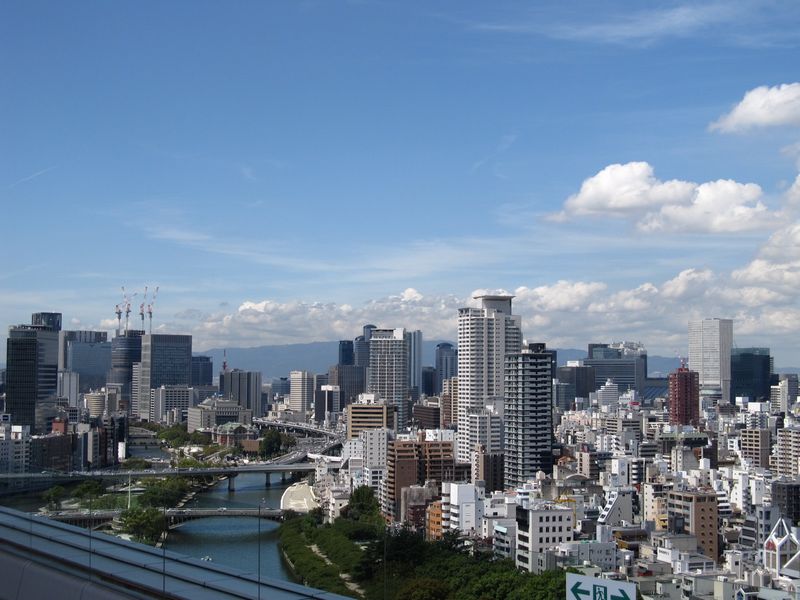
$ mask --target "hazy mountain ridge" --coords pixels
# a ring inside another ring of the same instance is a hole
[[[290,370],[305,370],[316,373],[325,373],[331,365],[336,363],[338,355],[338,341],[326,341],[299,344],[279,345],[268,345],[250,348],[226,348],[228,367],[262,372],[265,379],[288,376]],[[647,358],[651,377],[657,374],[664,376],[679,366],[679,360],[675,358],[656,356],[651,356]],[[586,351],[578,349],[558,349],[558,363],[563,366],[568,361],[586,359]],[[423,345],[423,365],[434,366],[435,352],[436,345],[446,340],[424,340]],[[221,370],[223,359],[223,349],[212,349],[196,355],[212,356],[215,374]]]

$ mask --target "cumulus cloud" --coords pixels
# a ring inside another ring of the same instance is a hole
[[[772,87],[762,86],[753,89],[746,92],[742,100],[728,113],[724,115],[709,126],[710,130],[728,133],[741,132],[761,127],[782,126],[800,126],[800,83],[790,83]]]
[[[643,231],[662,231],[732,233],[763,229],[774,225],[777,217],[762,201],[763,193],[759,185],[752,183],[743,184],[732,180],[719,180],[698,184],[693,182],[677,180],[662,181],[656,178],[653,167],[645,162],[632,162],[624,164],[612,164],[582,182],[580,191],[567,199],[561,212],[551,216],[553,220],[562,221],[568,218],[594,215],[629,218],[635,221],[637,228]]]
[[[541,311],[576,311],[586,307],[591,299],[597,296],[607,288],[606,283],[594,282],[572,282],[564,280],[560,280],[551,286],[541,286],[531,289],[523,286],[515,290],[516,302],[528,307],[532,310]]]
[[[760,200],[763,194],[759,185],[751,183],[743,184],[730,180],[719,180],[702,184],[694,188],[690,204],[669,204],[662,206],[658,212],[649,214],[637,224],[643,231],[687,231],[721,233],[731,233],[768,228],[776,223],[776,217]]]
[[[704,292],[706,288],[706,284],[713,280],[713,272],[708,269],[699,270],[691,268],[682,271],[674,278],[667,281],[662,285],[662,295],[667,298],[680,299],[695,296]]]
[[[583,182],[579,192],[569,197],[564,204],[564,212],[569,215],[581,216],[590,215],[626,215],[666,204],[686,203],[690,200],[695,184],[679,180],[659,181],[654,175],[654,168],[646,162],[631,162],[624,164],[611,164]]]

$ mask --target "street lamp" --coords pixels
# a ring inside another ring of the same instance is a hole
[[[258,596],[258,600],[261,600],[261,511],[263,506],[265,502],[265,498],[262,497],[259,503],[258,510],[258,525],[257,548],[257,556],[258,564],[257,568],[258,578],[258,587],[257,592]]]

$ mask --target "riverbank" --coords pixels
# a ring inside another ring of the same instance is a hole
[[[320,503],[308,481],[303,481],[294,484],[287,488],[281,498],[280,508],[283,510],[290,510],[300,513],[307,513],[319,507]]]

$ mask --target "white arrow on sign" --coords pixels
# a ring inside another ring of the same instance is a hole
[[[633,583],[610,580],[579,575],[567,572],[566,589],[566,600],[636,600],[636,585]]]

